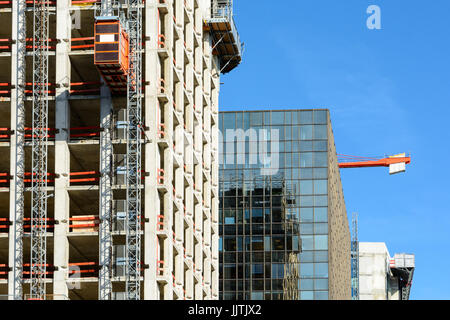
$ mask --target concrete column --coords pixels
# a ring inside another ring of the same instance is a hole
[[[149,176],[145,178],[144,188],[144,217],[149,220],[144,227],[144,263],[149,266],[144,271],[144,300],[157,300],[160,296],[156,279],[157,269],[157,253],[155,249],[158,241],[156,233],[157,227],[157,216],[162,213],[157,209],[159,205],[154,205],[159,203],[159,197],[156,183],[157,177],[157,171],[160,161],[158,157],[158,147],[156,139],[157,135],[157,105],[158,101],[157,97],[158,69],[159,61],[157,52],[158,32],[157,28],[158,14],[156,1],[146,1],[145,8],[145,36],[150,37],[150,41],[146,41],[145,46],[145,59],[146,63],[145,80],[149,83],[145,88],[145,124],[149,129],[146,134],[151,137],[151,141],[147,142],[144,147],[145,157],[145,171],[149,173]]]
[[[70,153],[68,145],[70,122],[69,101],[68,101],[70,81],[70,62],[69,58],[71,31],[71,19],[69,8],[71,4],[71,0],[63,0],[57,2],[57,10],[56,14],[57,22],[57,39],[61,40],[56,46],[56,83],[60,85],[56,90],[55,115],[55,121],[56,127],[60,132],[56,134],[55,141],[55,173],[60,175],[55,180],[54,207],[55,220],[59,222],[54,227],[54,264],[57,269],[54,274],[53,283],[53,293],[56,300],[68,299],[68,288],[66,281],[68,277],[69,251],[69,245],[67,236],[69,221],[69,195],[67,189],[69,185],[70,161]]]
[[[22,299],[23,293],[23,237],[19,236],[23,233],[24,201],[24,188],[25,152],[24,143],[25,109],[24,96],[25,74],[25,43],[26,23],[25,12],[26,4],[24,0],[21,0],[14,3],[12,7],[12,32],[11,37],[13,41],[11,55],[11,83],[13,87],[11,90],[10,127],[14,132],[10,139],[10,175],[15,178],[10,180],[9,199],[9,219],[13,226],[9,230],[9,243],[8,260],[9,265],[12,269],[8,274],[8,291],[9,299]],[[17,161],[22,164],[16,166]]]

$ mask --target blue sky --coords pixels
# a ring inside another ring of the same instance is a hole
[[[450,94],[450,25],[448,21],[450,0],[397,0],[393,1],[375,0],[289,0],[285,1],[253,0],[235,0],[235,17],[241,38],[245,43],[244,61],[239,68],[222,77],[220,107],[222,111],[230,110],[318,108],[326,107],[330,109],[338,153],[365,156],[374,156],[404,152],[411,153],[412,161],[404,174],[389,176],[387,168],[348,169],[340,170],[348,213],[359,212],[359,241],[386,242],[391,255],[402,252],[415,253],[417,265],[410,299],[450,299],[450,257],[448,247],[450,243],[450,171],[447,163],[450,158],[449,144]],[[372,4],[381,7],[381,30],[370,30],[366,27],[367,7]]]

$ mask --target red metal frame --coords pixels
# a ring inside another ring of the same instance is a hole
[[[347,162],[340,162],[339,164],[339,168],[353,168],[374,167],[389,167],[391,164],[402,163],[410,164],[412,158],[408,157],[387,157],[389,158],[385,158],[376,160],[359,161]]]

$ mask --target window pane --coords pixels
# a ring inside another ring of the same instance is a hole
[[[300,144],[300,149],[299,151],[305,152],[306,151],[313,151],[313,141],[301,141]],[[298,151],[297,150],[293,150],[296,151]],[[321,140],[320,142],[322,142]]]
[[[327,179],[328,177],[328,169],[326,168],[314,168],[314,179]]]
[[[319,141],[314,141],[313,143],[314,147],[314,151],[327,151],[327,141],[321,140]]]
[[[327,194],[327,180],[314,180],[314,194]]]
[[[315,251],[314,254],[314,262],[327,262],[328,260],[328,251]]]
[[[266,236],[265,238],[264,236],[264,247],[265,251],[270,251],[271,249],[271,238],[270,236]]]
[[[300,156],[300,167],[312,167],[312,163],[313,153],[301,153]]]
[[[250,115],[250,125],[253,126],[258,125],[262,125],[262,113],[260,112],[251,112]]]
[[[264,273],[263,268],[263,264],[252,264],[252,274],[253,278],[263,278]]]
[[[316,279],[314,282],[315,290],[328,290],[328,279]]]
[[[251,292],[251,300],[263,300],[264,294],[264,292],[262,291],[260,292]]]
[[[253,208],[252,211],[252,222],[257,223],[262,223],[263,221],[263,209],[261,208]]]
[[[312,140],[313,138],[313,126],[310,125],[300,126],[300,140]]]
[[[275,279],[282,279],[284,276],[284,264],[274,264],[276,263],[272,264],[272,278]]]
[[[312,111],[300,111],[300,123],[303,124],[312,124]]]
[[[303,300],[313,300],[314,296],[314,292],[312,291],[301,291],[300,294],[300,299]]]
[[[313,208],[301,208],[300,211],[300,221],[303,222],[312,222],[313,220]]]
[[[257,251],[263,251],[264,249],[263,237],[261,236],[253,236],[252,239],[252,250]]]
[[[224,127],[225,129],[230,128],[235,128],[235,113],[224,113]]]
[[[313,166],[316,167],[327,167],[328,165],[328,161],[327,152],[315,152],[314,155],[314,161]]]
[[[301,281],[300,280],[300,284],[301,290],[313,290],[313,283],[314,285],[313,279],[305,279]]]
[[[236,237],[234,237],[226,236],[224,240],[224,245],[225,251],[236,251]]]
[[[301,265],[300,269],[300,273],[301,277],[313,277],[313,274],[314,264],[310,263],[305,263]]]
[[[323,110],[315,110],[314,113],[314,123],[317,124],[326,124],[327,122],[327,111]]]
[[[328,204],[328,197],[326,196],[315,196],[314,199],[314,206],[327,206]]]
[[[302,249],[305,250],[313,250],[313,236],[311,235],[303,235],[301,236],[302,244]]]
[[[317,234],[328,234],[328,224],[326,223],[315,223],[314,226],[314,233]]]
[[[328,277],[328,263],[315,263],[315,277]]]
[[[273,236],[272,239],[272,250],[284,250],[285,248],[285,240],[284,236]]]
[[[227,279],[232,279],[236,278],[236,265],[234,264],[225,264],[224,269],[224,278]]]
[[[301,196],[300,199],[300,204],[301,206],[312,207],[313,205],[313,197],[311,196]]]
[[[314,216],[314,222],[327,222],[328,220],[328,208],[324,207],[326,208],[315,208],[314,211],[315,215]]]
[[[235,216],[235,210],[231,209],[226,209],[225,212],[225,224],[234,224],[236,223]]]
[[[313,181],[311,180],[301,180],[300,183],[300,194],[304,195],[313,194]]]
[[[284,112],[272,112],[272,125],[283,125],[284,123]]]
[[[317,300],[328,300],[328,291],[315,291],[314,294],[314,299]]]
[[[314,233],[313,230],[313,224],[311,223],[303,223],[301,224],[300,225],[300,234],[305,235],[312,235]]]
[[[317,140],[326,140],[327,138],[327,126],[325,125],[315,125],[314,128],[314,139]]]
[[[315,250],[327,250],[328,248],[328,235],[315,235],[314,238],[314,243],[315,241],[314,247],[315,245]]]

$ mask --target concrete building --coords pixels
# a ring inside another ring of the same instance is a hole
[[[220,244],[220,298],[227,300],[243,300],[263,299],[268,300],[351,299],[350,242],[350,234],[329,111],[321,110],[250,111],[220,112],[219,123],[222,142],[220,146],[219,224]]]
[[[231,1],[207,0],[145,0],[141,6],[143,17],[142,84],[142,169],[140,230],[141,254],[137,259],[140,276],[140,299],[219,299],[218,225],[218,101],[221,73],[231,71],[241,60],[240,41],[233,22]],[[94,64],[94,37],[95,9],[102,1],[87,1],[58,0],[50,2],[49,28],[48,117],[48,159],[46,245],[45,299],[126,299],[127,261],[126,201],[127,95],[107,85]],[[33,44],[28,41],[25,62],[25,73],[20,72],[19,47],[33,37],[33,4],[19,0],[0,3],[0,39],[9,39],[0,46],[0,92],[0,138],[0,296],[19,299],[30,297],[30,231],[31,199],[30,195],[31,177],[31,121],[33,77]],[[25,172],[23,253],[16,245],[18,239],[14,229],[23,222],[16,218],[17,208],[17,141],[20,131],[17,127],[16,110],[22,102],[25,106]],[[120,0],[122,10],[127,10],[126,1]],[[17,30],[26,23],[26,33]],[[23,259],[16,260],[18,254],[23,254]],[[21,285],[22,290],[17,297],[17,289]],[[100,273],[104,284],[99,285]]]
[[[415,266],[415,257],[411,254],[396,254],[391,258],[385,243],[379,243],[359,242],[359,292],[360,300],[408,300],[409,298]]]

